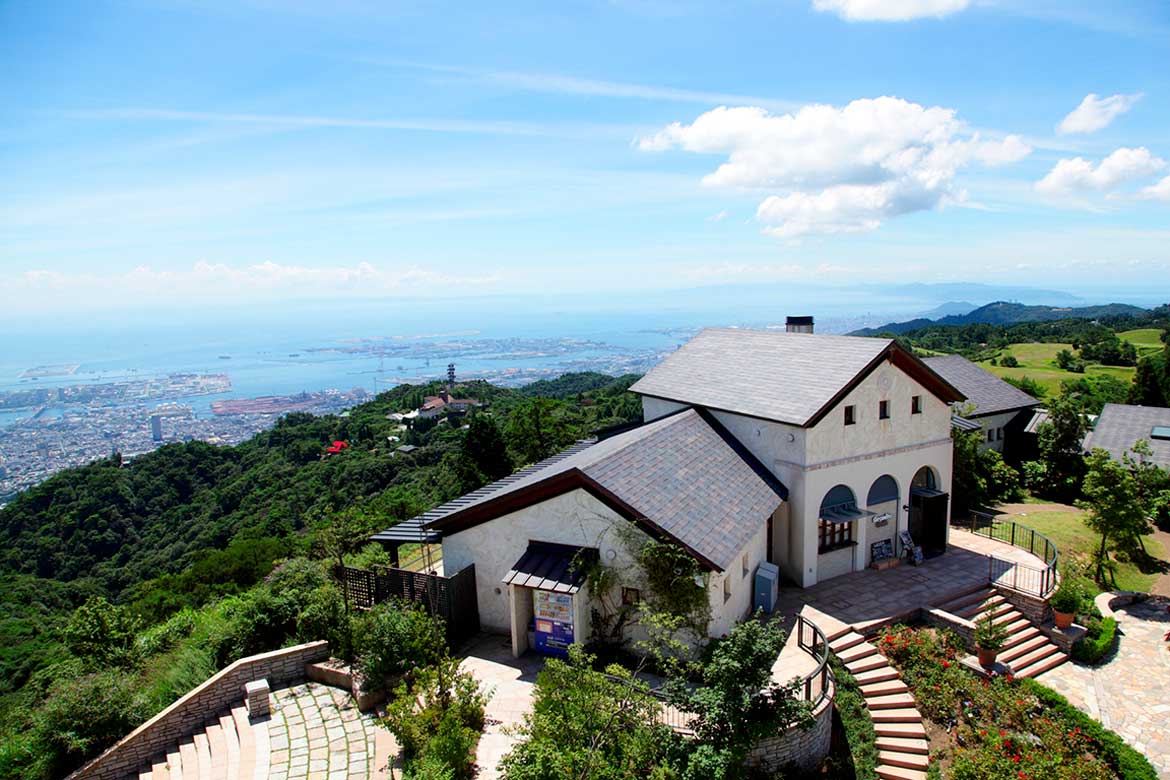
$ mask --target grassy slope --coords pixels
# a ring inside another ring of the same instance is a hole
[[[1145,328],[1126,331],[1118,333],[1118,337],[1133,344],[1137,350],[1140,357],[1160,351],[1164,345],[1160,338],[1161,330],[1157,328]]]
[[[1074,507],[1061,504],[1037,503],[1008,505],[1002,507],[1015,521],[1047,535],[1058,548],[1062,566],[1073,565],[1078,572],[1083,572],[1089,565],[1092,553],[1099,543],[1099,537],[1086,526],[1082,519],[1084,512]],[[1134,562],[1119,561],[1116,580],[1118,589],[1148,592],[1158,576],[1157,572],[1142,572]],[[1144,541],[1150,555],[1164,561],[1170,561],[1170,551],[1166,550],[1160,542],[1152,537],[1147,537]]]
[[[1010,354],[1016,357],[1020,365],[1014,368],[991,365],[988,361],[980,362],[979,365],[997,376],[1017,379],[1027,376],[1034,380],[1047,389],[1050,398],[1060,394],[1061,381],[1078,379],[1081,375],[1059,369],[1055,361],[1056,354],[1062,349],[1072,349],[1070,344],[1033,342],[1029,343],[1015,344],[1001,353],[1001,357]],[[1131,383],[1134,373],[1134,368],[1088,364],[1084,376],[1111,375],[1124,382]],[[1144,331],[1130,331],[1134,333],[1144,333]]]

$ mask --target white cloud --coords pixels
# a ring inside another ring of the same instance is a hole
[[[1170,201],[1170,176],[1166,176],[1154,185],[1147,186],[1141,190],[1140,195],[1143,199],[1167,201]]]
[[[62,294],[106,301],[110,304],[148,300],[172,300],[175,290],[181,290],[184,301],[273,300],[316,298],[340,294],[370,297],[385,295],[435,294],[461,288],[465,290],[492,287],[502,280],[498,273],[467,275],[438,272],[419,267],[383,268],[364,262],[349,266],[310,266],[281,264],[269,261],[247,265],[236,265],[198,261],[189,268],[169,270],[143,265],[122,273],[66,273],[52,270],[34,269],[15,274],[0,282],[0,292],[26,302],[31,298],[54,298]]]
[[[676,148],[703,154],[727,154],[727,160],[702,180],[706,185],[764,191],[768,195],[759,205],[756,218],[765,225],[765,232],[789,238],[806,234],[862,232],[875,229],[886,218],[962,200],[965,193],[954,184],[958,170],[970,164],[999,165],[1015,162],[1032,151],[1017,135],[989,141],[957,119],[953,110],[939,107],[928,108],[894,97],[855,100],[842,108],[826,105],[808,105],[793,114],[773,115],[758,107],[718,108],[703,114],[688,126],[676,122],[637,143],[642,150],[661,151]]]
[[[926,17],[940,18],[966,9],[972,0],[813,0],[813,8],[818,11],[834,13],[847,21],[907,21]]]
[[[719,222],[724,220],[728,216],[728,212],[726,210],[722,210],[706,218],[706,221],[713,222]]]
[[[1166,161],[1153,155],[1145,147],[1131,148],[1123,147],[1116,150],[1096,165],[1081,157],[1061,159],[1045,177],[1035,184],[1035,188],[1041,192],[1058,195],[1087,191],[1111,191],[1128,182],[1151,176],[1166,167]]]
[[[1142,97],[1141,93],[1129,95],[1117,94],[1102,98],[1093,93],[1089,93],[1078,106],[1063,119],[1057,127],[1057,132],[1061,134],[1092,133],[1105,128],[1117,117],[1129,111]]]

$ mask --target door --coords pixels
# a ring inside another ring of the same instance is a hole
[[[916,544],[922,548],[924,557],[931,557],[945,553],[946,539],[948,494],[926,489],[915,489],[911,491],[908,529]]]

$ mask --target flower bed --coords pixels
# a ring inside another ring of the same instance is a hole
[[[957,780],[1103,780],[1158,777],[1147,760],[1106,729],[1063,701],[1059,696],[1032,680],[1016,681],[1010,676],[986,680],[973,675],[957,662],[966,653],[957,634],[933,629],[912,629],[900,626],[885,630],[878,641],[879,650],[895,665],[914,696],[920,712],[932,722],[928,725],[935,776]]]

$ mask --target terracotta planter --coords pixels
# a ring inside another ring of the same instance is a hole
[[[977,656],[979,664],[984,668],[991,668],[995,663],[998,654],[998,650],[992,649],[977,648]]]
[[[1074,613],[1066,613],[1053,610],[1054,620],[1056,628],[1067,629],[1072,625],[1075,615]]]

